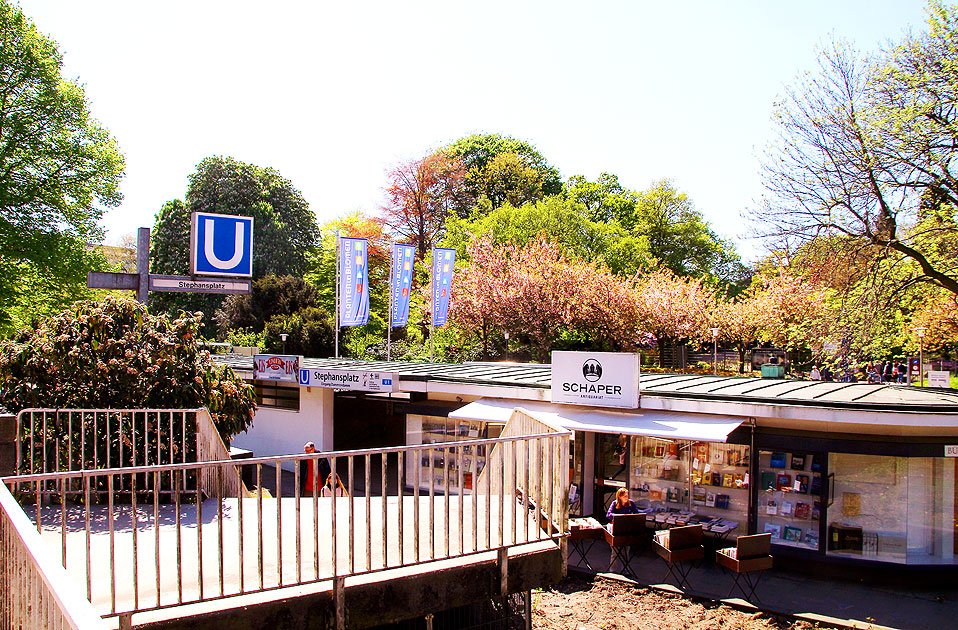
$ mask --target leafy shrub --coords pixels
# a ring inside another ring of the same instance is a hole
[[[202,314],[183,314],[172,322],[166,315],[152,316],[142,304],[132,300],[110,296],[102,302],[91,301],[79,302],[60,314],[42,320],[34,327],[23,330],[15,339],[0,344],[0,403],[12,412],[33,407],[62,408],[208,408],[221,435],[226,439],[249,428],[255,408],[252,387],[236,376],[230,368],[213,366],[208,352],[197,349]]]

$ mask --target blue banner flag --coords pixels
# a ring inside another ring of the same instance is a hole
[[[414,267],[414,260],[415,246],[394,244],[393,248],[392,263],[393,274],[391,290],[392,326],[397,327],[408,325],[411,286]]]
[[[447,322],[450,294],[453,279],[454,265],[456,250],[443,248],[433,248],[433,255],[432,291],[433,309],[433,325],[442,326]]]
[[[368,277],[367,268],[367,239],[340,237],[340,326],[355,326],[367,324],[369,315]]]

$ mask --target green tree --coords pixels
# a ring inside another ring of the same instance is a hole
[[[665,179],[655,182],[651,188],[638,194],[633,232],[646,240],[649,254],[674,273],[681,276],[713,280],[736,293],[747,285],[747,271],[742,264],[733,244],[720,238],[712,229],[687,195],[676,188],[670,180]]]
[[[222,308],[216,312],[216,320],[221,331],[236,329],[248,329],[254,333],[262,332],[269,320],[278,315],[288,316],[302,309],[319,306],[318,291],[301,277],[269,275],[254,281],[249,294],[229,296],[225,301]]]
[[[91,115],[82,86],[61,76],[62,57],[54,41],[42,36],[17,7],[5,0],[0,1],[0,327],[10,330],[35,313],[56,309],[83,293],[87,271],[102,265],[102,259],[87,250],[87,244],[100,242],[103,233],[98,223],[106,207],[118,205],[122,198],[119,189],[125,163],[113,137]]]
[[[165,203],[157,215],[151,241],[151,273],[184,275],[189,273],[189,252],[188,250],[191,212],[210,212],[233,215],[252,216],[254,220],[253,279],[271,275],[286,275],[301,276],[307,271],[309,256],[319,239],[319,229],[314,215],[300,192],[274,169],[260,167],[227,157],[218,156],[203,159],[190,179],[185,201],[175,200]],[[202,311],[211,315],[223,304],[224,296],[178,293],[154,293],[150,298],[156,310],[175,312],[181,309]]]
[[[508,201],[514,205],[560,193],[563,187],[558,170],[547,162],[542,155],[531,143],[498,134],[474,134],[459,139],[444,147],[441,151],[461,160],[465,168],[465,188],[476,203],[483,199],[489,200],[493,209]]]
[[[864,244],[892,263],[889,269],[910,268],[901,285],[926,282],[958,295],[958,258],[940,255],[937,243],[958,241],[955,222],[922,221],[922,209],[945,208],[950,216],[958,204],[958,185],[952,169],[958,153],[958,74],[954,65],[958,54],[958,9],[930,1],[927,31],[910,35],[872,59],[863,59],[848,45],[836,43],[822,54],[818,71],[804,75],[777,107],[779,137],[769,150],[764,167],[765,186],[769,192],[766,202],[754,211],[759,234],[768,237],[774,247],[789,250],[822,234],[842,236]]]
[[[469,257],[469,243],[475,238],[488,235],[497,246],[511,243],[521,246],[531,242],[541,235],[573,257],[587,261],[604,263],[617,275],[631,275],[640,269],[648,268],[653,263],[644,239],[635,236],[616,222],[596,222],[591,220],[578,202],[559,196],[551,196],[543,200],[524,204],[517,208],[507,204],[491,211],[487,214],[469,219],[451,218],[447,224],[447,232],[444,245],[457,248],[461,261]]]
[[[331,357],[334,353],[334,331],[330,314],[325,310],[315,307],[308,307],[289,314],[277,314],[266,323],[264,334],[265,351],[274,353],[285,352],[291,354],[300,354],[307,357]],[[281,334],[288,334],[286,342],[282,342]]]
[[[622,187],[616,175],[603,172],[595,182],[589,182],[583,175],[573,175],[565,185],[565,193],[567,197],[582,204],[591,220],[599,222],[608,222],[617,221],[627,229],[632,230],[636,227],[636,207],[638,203],[638,195]]]
[[[254,414],[253,389],[226,367],[214,366],[206,352],[197,348],[201,318],[200,314],[184,315],[172,321],[166,316],[151,316],[139,302],[110,296],[102,302],[80,302],[60,314],[44,319],[35,328],[25,329],[13,340],[0,345],[0,403],[12,412],[32,407],[67,408],[208,408],[221,435],[226,439],[248,428]]]

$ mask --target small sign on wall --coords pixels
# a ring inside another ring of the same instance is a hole
[[[301,357],[292,355],[269,355],[262,354],[254,356],[254,380],[268,380],[298,384],[299,374],[299,368]]]
[[[958,445],[945,445],[945,457],[958,457]]]
[[[934,370],[929,370],[927,383],[929,387],[943,388],[948,389],[950,388],[950,371],[946,370],[942,370],[938,371]]]

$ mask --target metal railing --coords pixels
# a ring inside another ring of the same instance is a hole
[[[538,425],[542,433],[440,444],[259,458],[240,461],[192,462],[26,475],[3,480],[15,493],[40,535],[59,549],[63,568],[86,584],[86,595],[104,617],[138,612],[457,558],[528,544],[564,545],[568,515],[568,452],[571,433]],[[303,490],[300,464],[325,457],[349,490],[350,496],[332,496],[316,483],[308,493]],[[420,461],[435,455],[445,461],[442,485],[423,494]],[[472,458],[470,470],[477,470],[477,449],[463,446],[482,446],[491,453],[482,474],[471,489],[463,480],[464,459]],[[251,481],[252,491],[227,481],[242,474]],[[404,464],[411,456],[413,464],[411,478]],[[456,462],[456,473],[450,474],[450,462]]]
[[[162,465],[203,461],[221,461],[229,459],[229,453],[216,428],[207,408],[184,409],[25,409],[17,415],[17,475],[98,469],[107,469]],[[235,471],[225,471],[226,490],[236,497],[243,483]],[[218,481],[205,476],[200,479],[200,488],[210,495]],[[130,487],[125,484],[135,478],[123,476],[114,490],[130,491]],[[139,477],[140,484],[148,486],[153,480],[148,475]],[[80,492],[80,488],[69,484],[65,492]],[[53,490],[45,485],[39,489],[45,494]],[[94,487],[93,492],[104,492],[106,487]]]
[[[0,627],[14,629],[55,629],[93,630],[103,627],[103,620],[88,600],[78,593],[73,582],[42,540],[40,535],[5,486],[0,485],[0,566],[3,570],[0,575]]]

